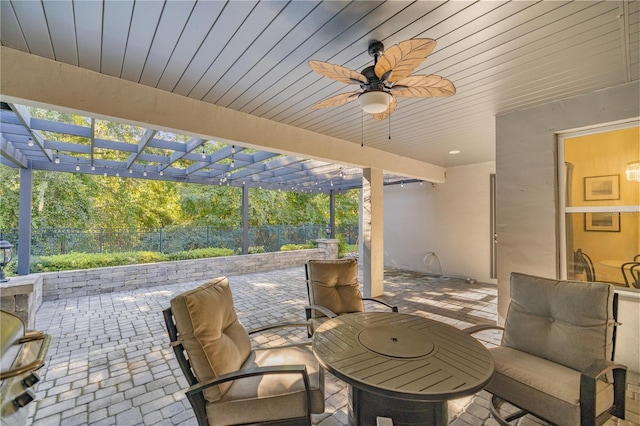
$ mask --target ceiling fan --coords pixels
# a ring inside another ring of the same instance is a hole
[[[359,84],[362,91],[343,93],[326,99],[315,104],[312,108],[316,109],[337,106],[358,99],[364,112],[371,113],[375,119],[382,120],[388,117],[395,109],[397,105],[396,97],[415,97],[420,98],[453,96],[457,90],[450,80],[436,75],[410,75],[426,58],[436,46],[436,41],[431,39],[412,39],[404,41],[392,46],[385,51],[382,43],[378,41],[372,42],[368,49],[368,54],[374,58],[374,65],[366,67],[361,73],[342,66],[322,61],[312,60],[308,62],[311,69],[324,76],[346,84]]]

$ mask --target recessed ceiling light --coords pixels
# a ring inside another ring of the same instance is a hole
[[[448,154],[454,155],[458,154],[462,151],[458,150],[453,150],[448,152],[450,153]]]

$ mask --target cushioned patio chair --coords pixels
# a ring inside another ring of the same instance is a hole
[[[190,386],[186,394],[195,412],[199,425],[270,424],[311,424],[311,414],[324,413],[324,371],[315,358],[308,345],[294,345],[252,350],[249,334],[237,318],[228,279],[221,277],[171,299],[171,307],[163,311],[172,346],[182,370]],[[270,329],[278,325],[259,329],[254,332]],[[290,326],[301,324],[284,324]]]
[[[492,395],[491,413],[502,426],[528,413],[556,425],[588,426],[602,423],[612,415],[624,419],[626,367],[613,362],[615,338],[617,300],[613,286],[605,283],[555,280],[516,273],[511,274],[511,299],[503,331],[501,346],[490,349],[495,361],[495,377],[486,388]],[[500,408],[504,400],[523,410],[503,418]],[[471,333],[497,327],[480,325],[466,330]]]
[[[377,303],[385,306],[394,312],[398,312],[398,308],[375,298],[363,298],[359,288],[358,277],[358,265],[356,259],[342,259],[338,260],[310,260],[305,265],[306,280],[309,303],[305,308],[306,317],[310,324],[311,335],[315,329],[326,320],[342,314],[365,311],[364,301]]]

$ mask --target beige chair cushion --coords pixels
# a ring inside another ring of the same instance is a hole
[[[360,312],[364,311],[364,305],[362,299],[362,295],[358,287],[358,282],[357,275],[358,271],[357,260],[353,259],[343,259],[341,260],[315,260],[309,261],[307,265],[309,278],[309,295],[311,304],[325,307],[333,312],[337,314]],[[319,317],[324,315],[316,311],[312,311],[312,317]]]
[[[250,339],[245,329],[238,320],[235,311],[231,292],[227,278],[221,277],[214,279],[199,287],[175,297],[171,302],[171,307],[182,344],[189,355],[190,361],[196,377],[199,382],[205,382],[224,374],[238,370],[249,356],[251,347]],[[230,382],[206,389],[203,393],[205,398],[209,401],[218,401],[231,385]]]
[[[495,374],[491,383],[485,389],[495,395],[511,402],[543,417],[547,420],[560,426],[569,425],[574,426],[580,424],[580,406],[579,402],[580,372],[553,362],[504,346],[490,349],[495,365]],[[596,415],[603,413],[613,404],[613,386],[599,380],[596,387]]]
[[[584,370],[596,360],[610,360],[612,355],[613,311],[614,286],[604,283],[563,281],[538,277],[516,273],[511,274],[511,299],[505,324],[502,345],[509,347],[556,362],[578,371]]]
[[[207,413],[210,424],[214,425],[233,424],[241,424],[303,416],[305,415],[306,398],[302,376],[298,374],[276,374],[235,380],[224,396],[217,402],[207,404]],[[319,414],[324,412],[324,387],[323,372],[313,354],[308,346],[290,346],[258,350],[251,354],[241,368],[250,368],[260,366],[306,364],[312,391],[311,413]]]

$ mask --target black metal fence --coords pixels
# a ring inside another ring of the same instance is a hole
[[[242,246],[242,229],[221,230],[210,227],[170,227],[153,229],[128,229],[104,228],[93,230],[85,230],[66,228],[32,229],[31,254],[36,256],[64,254],[71,252],[96,253],[107,253],[137,251],[155,251],[170,253],[208,247],[229,248],[237,252]],[[279,251],[281,246],[288,244],[305,244],[319,238],[326,238],[326,225],[311,224],[301,225],[276,225],[249,228],[249,247],[263,247],[266,252]],[[356,244],[358,235],[358,224],[347,224],[336,226],[336,233],[341,235],[347,244]],[[4,239],[14,244],[14,251],[18,251],[18,229],[2,229]]]

